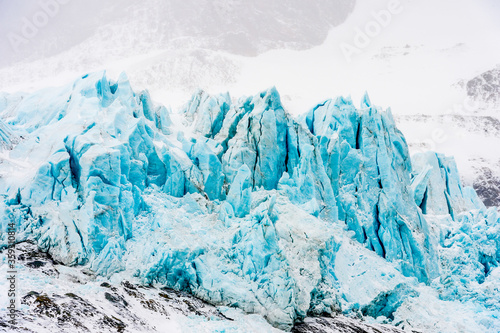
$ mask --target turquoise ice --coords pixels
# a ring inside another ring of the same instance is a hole
[[[454,159],[430,152],[410,157],[405,139],[396,126],[390,111],[377,108],[365,95],[359,108],[348,98],[341,97],[322,102],[297,119],[287,113],[275,88],[236,101],[227,94],[213,96],[198,90],[178,114],[153,102],[147,91],[136,93],[123,73],[115,83],[101,72],[86,75],[67,87],[47,89],[27,95],[2,95],[0,106],[0,143],[3,159],[0,165],[1,223],[0,247],[7,246],[6,225],[13,220],[17,224],[18,241],[30,239],[65,265],[83,265],[100,276],[136,278],[143,284],[157,284],[189,292],[214,304],[238,307],[245,311],[262,314],[276,327],[290,329],[293,323],[309,315],[325,315],[340,311],[403,321],[419,312],[405,312],[405,304],[452,302],[458,307],[475,307],[472,316],[479,328],[499,328],[499,294],[483,292],[498,287],[500,251],[500,215],[495,208],[485,208],[472,188],[462,186]],[[441,320],[438,313],[433,320],[421,315],[422,321]]]

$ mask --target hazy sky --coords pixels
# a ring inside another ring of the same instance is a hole
[[[339,48],[344,42],[352,44],[358,32],[374,21],[373,13],[387,10],[393,0],[143,0],[22,0],[0,0],[0,91],[29,91],[50,85],[64,84],[85,73],[105,69],[112,77],[125,70],[136,87],[148,89],[168,104],[174,99],[181,101],[197,87],[218,93],[229,89],[236,94],[252,92],[275,85],[301,109],[326,96],[349,94],[356,96],[368,91],[383,103],[394,106],[398,112],[446,110],[455,93],[449,88],[462,79],[469,79],[497,65],[500,60],[500,2],[496,0],[399,0],[403,12],[393,15],[390,25],[380,30],[349,64]],[[408,104],[407,100],[415,98],[417,92],[424,102]]]
[[[95,32],[96,27],[106,23],[105,16],[109,9],[116,15],[120,15],[121,6],[114,5],[112,1],[104,0],[87,0],[83,1],[73,0],[60,0],[61,4],[56,0],[25,0],[21,1],[7,0],[0,0],[0,30],[1,34],[0,45],[0,66],[8,65],[14,62],[26,59],[35,59],[42,56],[52,55],[77,44]],[[34,26],[36,31],[29,29]]]
[[[301,48],[320,44],[325,38],[331,26],[342,22],[354,6],[354,0],[315,0],[311,1],[295,0],[169,0],[165,1],[151,0],[140,1],[130,0],[113,1],[109,0],[28,0],[22,1],[0,0],[0,67],[8,65],[20,60],[29,60],[50,56],[69,48],[102,31],[107,24],[125,25],[131,22],[135,25],[141,24],[139,29],[124,28],[125,37],[120,35],[115,38],[128,39],[132,34],[137,38],[151,39],[149,43],[152,47],[163,47],[173,38],[192,36],[200,38],[202,47],[218,48],[245,55],[254,55],[271,48],[287,46]]]

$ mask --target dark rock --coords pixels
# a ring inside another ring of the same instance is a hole
[[[26,263],[26,266],[32,268],[39,268],[45,266],[46,263],[38,260],[37,260],[30,262]]]
[[[476,191],[478,195],[482,200],[484,204],[488,207],[495,206],[500,206],[500,174],[494,173],[489,167],[483,167],[477,170],[478,177],[473,181],[473,187]]]
[[[304,322],[295,325],[292,330],[293,333],[330,333],[334,332],[339,333],[404,333],[405,331],[389,325],[375,325],[363,323],[361,320],[340,316],[330,318],[326,317],[318,318],[306,318]]]
[[[476,100],[480,100],[486,102],[500,102],[500,69],[493,69],[488,71],[487,71],[476,77],[468,81],[466,85],[467,94]]]
[[[124,298],[120,295],[116,294],[111,294],[107,292],[105,292],[105,298],[109,301],[113,303],[118,304],[125,306],[128,306],[128,302],[126,302]]]
[[[103,325],[111,327],[116,328],[117,332],[124,332],[126,325],[119,319],[113,316],[110,317],[105,315],[102,321]]]

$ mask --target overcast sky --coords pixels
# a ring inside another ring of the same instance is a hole
[[[239,54],[254,55],[275,47],[291,47],[302,48],[320,44],[326,37],[330,27],[343,22],[353,8],[355,0],[314,0],[310,1],[296,0],[168,0],[164,1],[152,0],[137,1],[133,0],[112,1],[108,0],[26,0],[20,1],[0,0],[0,29],[2,37],[0,41],[0,67],[22,60],[29,60],[53,55],[80,43],[90,37],[103,32],[107,25],[117,26],[132,23],[142,28],[135,30],[124,28],[125,34],[146,39],[150,38],[149,44],[153,47],[165,47],[171,39],[188,36],[199,38],[203,47],[218,48]]]

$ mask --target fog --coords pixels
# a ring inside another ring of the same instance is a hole
[[[169,47],[182,48],[204,48],[227,51],[236,54],[252,56],[273,48],[303,49],[323,43],[330,28],[343,22],[354,7],[354,0],[316,0],[312,1],[294,0],[277,1],[261,0],[254,1],[234,0],[150,0],[142,1],[124,0],[120,1],[100,0],[34,0],[18,1],[0,0],[0,68],[22,61],[30,61],[55,55],[88,40],[93,41],[84,49],[90,59],[96,53],[113,55],[124,50],[133,54],[138,54],[156,49]]]

